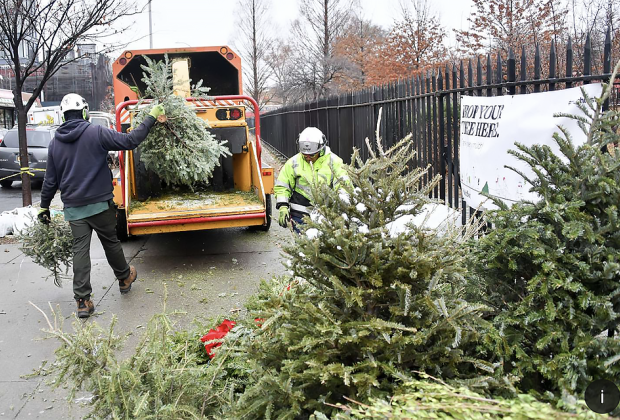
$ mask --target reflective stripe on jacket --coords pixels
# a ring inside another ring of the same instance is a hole
[[[327,147],[324,154],[317,159],[312,165],[306,161],[300,152],[288,160],[282,168],[280,172],[276,183],[274,187],[274,192],[277,200],[276,209],[285,204],[290,204],[291,214],[301,216],[310,213],[312,209],[311,196],[311,183],[315,178],[320,183],[329,185],[331,187],[337,189],[340,184],[350,182],[346,171],[342,159],[330,151],[329,147]]]

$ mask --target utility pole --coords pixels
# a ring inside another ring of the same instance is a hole
[[[152,28],[152,23],[151,4],[151,0],[148,1],[149,22],[149,33],[150,49],[153,49]]]

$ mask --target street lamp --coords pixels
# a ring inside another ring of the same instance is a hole
[[[150,49],[153,49],[152,28],[152,23],[151,4],[151,0],[148,1],[149,22],[149,33]]]

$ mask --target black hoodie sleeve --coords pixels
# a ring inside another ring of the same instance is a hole
[[[141,124],[129,133],[120,133],[114,130],[101,127],[99,136],[101,144],[104,149],[109,151],[126,150],[133,150],[145,139],[155,122],[155,118],[149,115]]]

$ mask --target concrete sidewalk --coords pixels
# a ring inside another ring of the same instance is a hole
[[[169,311],[180,310],[188,313],[177,320],[182,327],[196,317],[235,316],[247,298],[255,292],[261,279],[268,279],[285,271],[280,261],[281,246],[292,238],[290,233],[273,223],[270,232],[253,232],[246,229],[229,229],[154,235],[133,238],[123,244],[126,258],[138,269],[138,280],[129,294],[121,296],[113,273],[106,260],[100,243],[94,234],[91,247],[93,299],[96,306],[95,314],[85,322],[96,322],[106,327],[114,313],[118,318],[117,333],[133,332],[125,349],[131,349],[131,341],[137,342],[142,329],[153,315],[161,312],[165,287],[168,291],[167,307]],[[61,389],[51,391],[47,385],[48,377],[24,378],[38,368],[45,359],[51,364],[54,360],[54,351],[60,344],[54,340],[38,341],[46,335],[40,330],[47,326],[43,315],[27,302],[31,301],[50,316],[50,303],[54,309],[58,306],[65,320],[65,329],[70,332],[75,310],[71,281],[67,282],[62,289],[55,287],[52,279],[44,280],[49,273],[20,252],[16,243],[0,246],[0,419],[77,419],[87,412],[86,408],[70,407],[65,399],[67,393]]]

